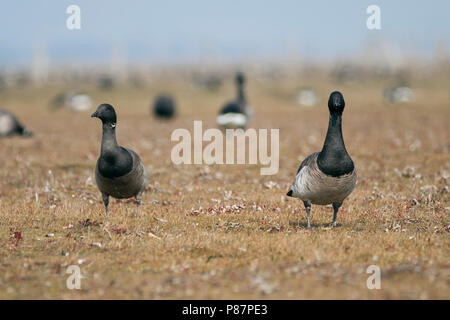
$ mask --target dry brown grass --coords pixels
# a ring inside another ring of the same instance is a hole
[[[122,87],[109,92],[101,92],[86,86],[97,103],[108,102],[114,105],[118,113],[118,139],[120,144],[138,151],[149,170],[150,186],[145,194],[142,216],[134,217],[135,205],[132,201],[111,201],[109,218],[105,217],[100,195],[93,181],[93,170],[98,153],[101,133],[98,121],[89,117],[89,112],[73,113],[63,110],[53,113],[47,111],[46,104],[60,87],[11,89],[0,93],[1,107],[12,110],[37,134],[31,139],[13,138],[0,140],[0,298],[63,299],[108,298],[217,298],[267,298],[271,299],[352,298],[387,299],[408,298],[450,298],[449,222],[450,116],[448,83],[438,86],[416,83],[417,101],[409,105],[390,106],[382,103],[381,93],[384,83],[355,84],[339,86],[318,79],[312,82],[320,92],[321,104],[315,109],[298,107],[288,94],[304,83],[285,82],[262,84],[252,80],[249,85],[249,97],[256,112],[252,125],[256,128],[280,128],[280,172],[273,176],[259,176],[259,166],[174,166],[170,160],[170,134],[174,128],[193,128],[193,120],[204,120],[204,127],[213,127],[217,108],[234,92],[229,85],[216,94],[194,91],[184,83],[158,83],[145,88]],[[358,168],[359,180],[356,189],[344,203],[336,229],[327,228],[332,218],[332,208],[312,206],[312,230],[306,230],[303,204],[298,200],[284,197],[304,156],[321,149],[327,125],[326,98],[333,89],[341,89],[347,102],[343,129],[347,147]],[[167,87],[176,94],[181,113],[174,122],[158,123],[148,115],[150,97],[156,92]],[[66,289],[66,267],[78,263],[83,275],[81,291]],[[382,272],[382,290],[366,289],[366,267],[372,264],[380,265]],[[207,209],[242,205],[212,215]],[[417,139],[421,146],[413,151],[409,148]],[[204,209],[199,215],[190,213],[200,207]]]

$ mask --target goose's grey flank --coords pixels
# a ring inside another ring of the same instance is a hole
[[[332,204],[334,211],[332,225],[336,226],[337,213],[345,198],[348,197],[355,187],[357,176],[356,169],[352,160],[346,150],[342,134],[342,115],[345,105],[343,97],[340,92],[333,92],[330,96],[328,104],[330,115],[329,126],[322,151],[311,154],[302,162],[298,170],[292,186],[287,195],[301,199],[304,203],[307,215],[307,225],[310,229],[310,214],[311,204],[324,205]]]
[[[15,134],[20,135],[27,137],[29,137],[33,135],[31,131],[27,130],[17,119],[13,114],[5,110],[0,110],[0,137],[5,137],[10,136]]]
[[[252,114],[251,107],[247,103],[245,95],[244,87],[245,81],[245,77],[243,73],[238,72],[236,75],[235,81],[237,89],[237,97],[236,99],[225,104],[219,113],[216,119],[217,124],[224,129],[234,129],[239,128],[244,129],[250,120]]]
[[[108,104],[103,104],[90,116],[99,118],[102,122],[103,134],[102,132],[101,152],[96,164],[95,173],[95,177],[97,185],[102,194],[105,207],[106,215],[108,215],[109,196],[119,199],[135,197],[137,204],[137,215],[139,215],[140,207],[143,193],[148,183],[147,173],[143,164],[137,153],[132,150],[121,147],[117,144],[115,131],[116,127],[116,114],[114,108]]]

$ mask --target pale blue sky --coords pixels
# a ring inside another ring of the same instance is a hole
[[[42,0],[38,1],[24,0],[0,0],[0,66],[28,64],[32,56],[33,48],[43,42],[52,61],[103,61],[110,58],[112,46],[125,48],[127,57],[131,62],[164,60],[181,62],[213,55],[236,60],[252,57],[281,57],[293,52],[299,52],[307,56],[337,57],[356,53],[371,38],[381,38],[393,43],[402,49],[416,51],[421,54],[430,55],[438,41],[450,42],[450,1],[443,0],[423,1],[396,0],[392,1],[367,0],[315,1],[283,0],[191,0],[187,1],[161,0],[140,1],[136,0],[121,1],[93,0]],[[81,7],[82,30],[71,31],[66,28],[66,7],[74,3]],[[369,31],[366,27],[366,7],[371,4],[380,5],[382,31]]]

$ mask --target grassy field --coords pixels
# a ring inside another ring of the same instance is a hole
[[[63,86],[11,88],[0,92],[0,107],[13,111],[36,135],[29,139],[17,137],[0,140],[0,299],[90,299],[95,298],[180,299],[335,299],[450,299],[450,197],[448,187],[450,176],[450,105],[449,80],[438,80],[413,83],[417,101],[403,105],[388,105],[383,102],[381,93],[386,83],[366,82],[340,85],[321,78],[295,81],[259,82],[249,76],[248,97],[255,111],[252,128],[280,128],[280,171],[274,176],[261,176],[258,165],[172,165],[170,152],[175,143],[169,140],[174,128],[193,129],[193,120],[204,120],[203,128],[215,127],[215,116],[218,108],[235,93],[230,83],[215,93],[198,91],[182,81],[161,80],[141,87],[121,86],[109,91],[100,91],[86,84],[79,87],[92,95],[96,106],[104,101],[114,105],[118,114],[118,143],[137,151],[148,169],[150,183],[144,197],[141,216],[135,217],[136,206],[132,200],[110,201],[110,216],[106,219],[100,194],[95,185],[93,171],[100,148],[101,129],[99,121],[89,117],[91,111],[76,113],[65,110],[49,112],[47,103]],[[328,122],[327,97],[332,90],[341,90],[346,100],[343,129],[346,146],[356,165],[359,177],[357,185],[338,214],[338,228],[328,228],[332,218],[332,207],[312,206],[312,229],[305,229],[306,217],[301,200],[284,197],[302,159],[309,154],[321,150]],[[175,121],[158,122],[149,115],[150,99],[161,90],[174,92],[180,111]],[[302,108],[295,103],[295,91],[303,85],[317,87],[321,101],[316,108]],[[83,277],[80,290],[68,290],[66,268],[71,265],[79,265]],[[381,290],[369,290],[366,286],[368,265],[378,265],[381,269]]]

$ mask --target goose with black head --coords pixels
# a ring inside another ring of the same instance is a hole
[[[106,215],[108,215],[109,196],[119,199],[130,198],[135,197],[137,204],[137,215],[139,215],[140,207],[143,193],[148,183],[147,173],[143,164],[137,153],[132,150],[119,146],[116,139],[116,127],[117,119],[115,110],[110,104],[101,104],[91,116],[98,118],[102,121],[102,131],[101,151],[95,169],[95,177],[97,185],[102,194],[103,201],[105,206]]]
[[[235,77],[235,82],[237,89],[237,95],[236,99],[231,101],[227,102],[219,112],[216,121],[219,126],[224,129],[236,129],[238,128],[245,129],[245,128],[250,120],[252,112],[250,107],[247,102],[244,89],[245,79],[244,73],[238,72]]]
[[[328,103],[330,115],[328,128],[324,144],[321,152],[317,152],[310,155],[302,162],[297,172],[294,182],[287,195],[301,199],[304,203],[307,215],[307,227],[311,228],[310,219],[311,204],[324,205],[332,204],[334,212],[333,217],[332,226],[336,226],[337,213],[343,202],[353,190],[355,186],[357,178],[357,173],[354,164],[345,147],[342,132],[342,116],[345,105],[344,98],[340,92],[334,91],[330,96]]]
[[[174,118],[176,111],[176,104],[174,99],[171,95],[167,94],[160,94],[155,98],[153,106],[153,113],[156,118],[165,119],[167,119]]]
[[[0,137],[7,137],[15,135],[20,135],[26,137],[30,137],[34,134],[24,127],[18,120],[15,115],[8,111],[4,110],[0,110]]]

